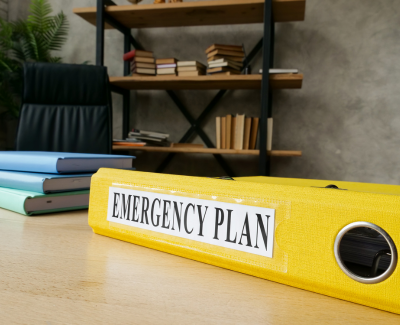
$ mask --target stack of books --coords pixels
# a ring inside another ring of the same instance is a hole
[[[243,66],[243,61],[245,54],[242,46],[230,45],[214,44],[209,47],[206,50],[208,65],[207,74],[216,74],[233,75],[240,74]]]
[[[156,60],[157,70],[157,75],[176,75],[176,69],[178,60],[174,58],[164,58],[162,59],[158,59]]]
[[[156,67],[153,52],[148,51],[136,50],[132,50],[132,51],[125,53],[123,57],[124,61],[128,61],[131,62],[131,75],[156,75]]]
[[[126,156],[91,154],[71,153],[53,152],[5,151],[0,153],[0,207],[25,215],[32,215],[82,209],[87,209],[89,202],[89,193],[91,177],[100,167],[132,169],[133,156]]]
[[[177,62],[177,68],[178,76],[194,76],[205,75],[206,67],[206,66],[201,63],[197,61],[181,61]]]
[[[247,117],[244,115],[237,114],[236,116],[229,114],[227,116],[221,117],[216,117],[216,148],[219,149],[252,150],[256,149],[259,125],[259,118],[253,117]],[[272,126],[273,128],[272,118],[268,118],[268,125],[267,150],[271,150],[272,144]]]
[[[128,133],[128,138],[125,140],[132,141],[138,141],[146,143],[146,145],[151,146],[163,146],[168,147],[172,144],[168,141],[169,135],[169,134],[158,132],[141,130],[137,129],[132,129],[132,131]]]
[[[113,139],[113,145],[123,146],[130,147],[142,147],[146,145],[147,143],[140,140],[138,140],[134,138],[128,138],[126,139]]]

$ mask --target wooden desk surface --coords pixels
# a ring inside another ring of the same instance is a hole
[[[94,234],[87,224],[87,210],[76,212],[54,214],[37,217],[27,217],[0,209],[0,324],[41,324],[45,325],[68,324],[254,324],[400,324],[400,316],[249,276]]]

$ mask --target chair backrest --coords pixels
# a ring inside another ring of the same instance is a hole
[[[25,63],[24,68],[24,86],[22,98],[22,104],[16,140],[16,150],[23,151],[46,151],[92,153],[111,153],[112,147],[112,107],[107,68],[99,66],[43,63]]]

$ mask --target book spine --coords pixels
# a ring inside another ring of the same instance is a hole
[[[235,139],[235,149],[238,150],[242,150],[243,148],[244,128],[244,123],[245,117],[244,115],[240,115],[238,114],[236,118],[236,122]]]
[[[16,189],[35,192],[42,193],[44,193],[43,186],[43,178],[40,182],[38,179],[33,180],[28,177],[26,177],[22,179],[20,177],[16,177],[15,175],[10,174],[8,175],[0,175],[0,187]]]
[[[250,140],[249,149],[254,150],[256,147],[256,143],[258,130],[259,118],[253,118],[252,120],[251,131]]]
[[[236,124],[236,117],[233,116],[232,118],[231,129],[231,144],[230,149],[234,149],[235,145],[235,140]]]
[[[249,149],[249,142],[250,138],[251,124],[252,119],[250,117],[245,119],[244,136],[243,145],[243,149],[245,150]]]
[[[229,113],[226,117],[226,149],[230,149],[231,145],[231,131],[232,121],[232,117]]]
[[[226,149],[226,117],[221,117],[221,149]]]
[[[20,155],[11,155],[0,156],[0,170],[18,171],[29,172],[47,173],[54,174],[58,174],[57,163],[58,165],[59,157],[36,156],[35,154],[23,156],[28,158],[21,159]]]
[[[10,210],[24,215],[28,215],[26,212],[24,207],[25,203],[26,197],[5,191],[0,191],[0,207],[4,209]]]
[[[216,147],[217,149],[221,149],[221,119],[220,117],[216,117]]]
[[[273,118],[268,118],[268,122],[267,120],[268,126],[267,143],[267,150],[270,151],[272,150],[272,144],[273,126]]]

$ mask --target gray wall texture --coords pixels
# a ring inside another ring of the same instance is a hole
[[[307,0],[305,22],[281,23],[276,25],[275,68],[298,68],[304,75],[303,89],[274,91],[273,109],[274,121],[273,149],[291,149],[304,151],[301,158],[272,158],[272,176],[327,179],[396,184],[400,183],[400,172],[396,169],[400,164],[400,113],[398,107],[400,100],[398,81],[400,77],[400,8],[397,0]],[[156,57],[175,57],[181,60],[197,60],[206,63],[204,51],[211,43],[244,44],[248,52],[262,36],[262,25],[237,25],[233,26],[222,26],[143,29],[132,33],[149,50],[154,51]],[[132,91],[131,127],[156,130],[171,133],[171,141],[178,141],[189,125],[164,91]],[[70,37],[61,54],[65,62],[78,63],[85,61],[95,62],[95,27],[71,13],[74,7],[95,6],[96,0],[76,0],[68,1],[50,0],[55,12],[62,10],[67,14],[70,22]],[[245,113],[250,116],[258,116],[260,108],[260,92],[256,90],[236,90],[226,94],[204,125],[205,130],[211,139],[215,140],[215,117],[233,113]],[[190,175],[219,176],[225,174],[211,155],[188,155],[176,155],[165,172]],[[115,31],[106,31],[106,62],[110,75],[122,75],[122,36]],[[218,91],[177,91],[178,95],[196,118]],[[257,157],[225,156],[227,161],[238,175],[256,175],[258,164]],[[165,156],[164,154],[137,152],[136,167],[140,170],[153,171]],[[9,5],[9,19],[27,16],[28,0],[13,0]],[[121,102],[119,96],[114,96],[114,136],[121,138]],[[253,72],[257,72],[261,65],[261,52],[252,64]],[[117,0],[117,4],[130,4],[125,0]],[[200,139],[194,137],[192,142],[201,143]],[[153,2],[146,0],[141,3]]]
[[[9,19],[8,18],[8,0],[0,0],[0,17],[5,20]]]

